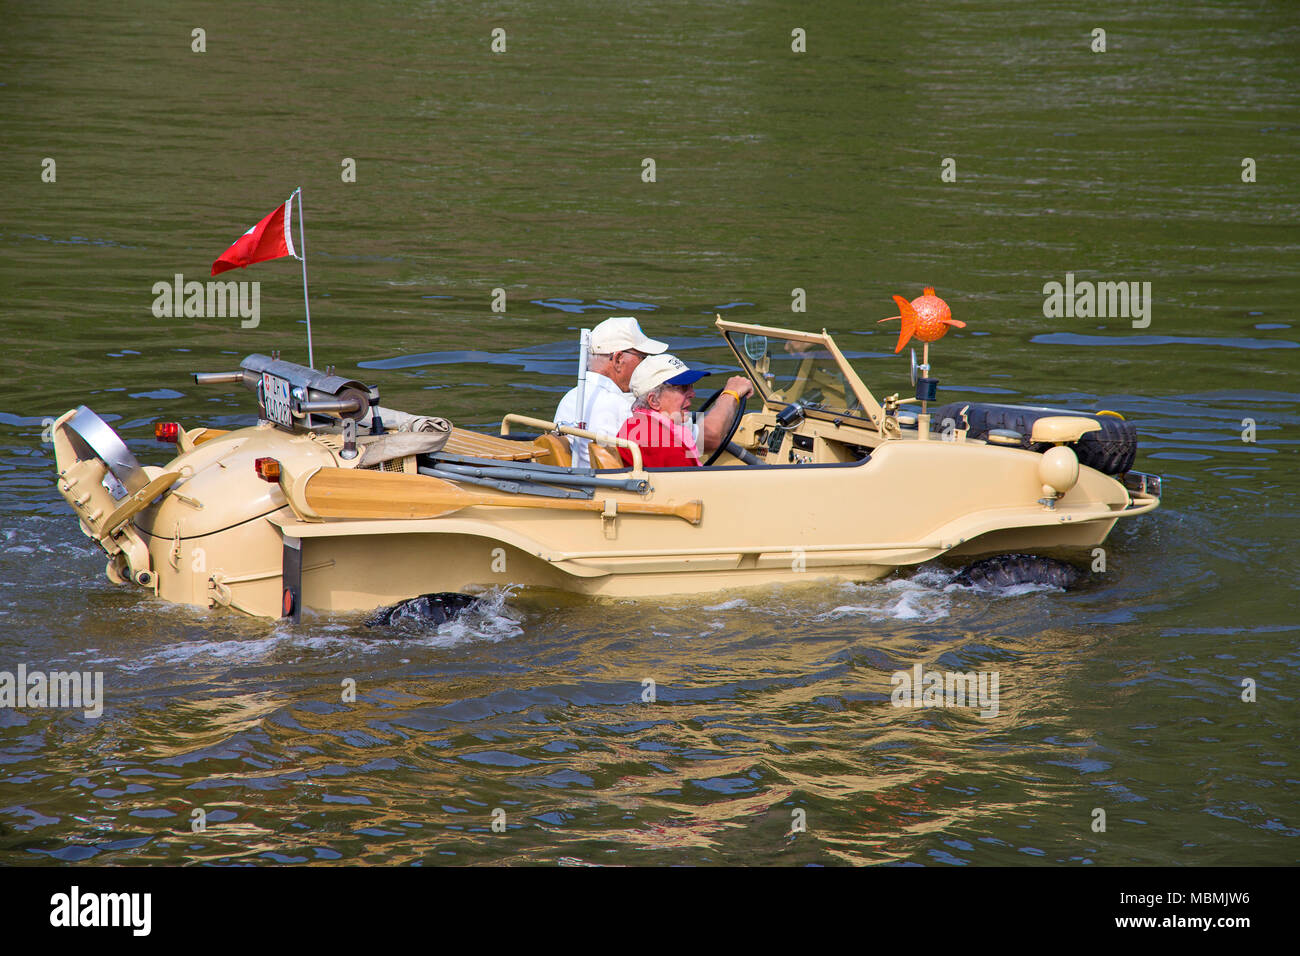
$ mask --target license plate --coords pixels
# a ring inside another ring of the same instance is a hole
[[[266,372],[262,373],[262,395],[264,412],[267,420],[286,427],[293,428],[293,420],[290,399],[290,383],[284,379]]]

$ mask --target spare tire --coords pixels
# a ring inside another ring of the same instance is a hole
[[[970,427],[969,436],[981,440],[993,429],[1008,429],[1021,434],[1021,447],[1041,453],[1051,447],[1050,443],[1030,441],[1034,422],[1039,418],[1062,415],[1087,418],[1101,424],[1101,430],[1087,433],[1076,442],[1071,443],[1081,464],[1095,469],[1107,475],[1121,475],[1132,469],[1137,449],[1137,434],[1134,425],[1112,414],[1099,414],[1033,406],[956,402],[943,405],[932,413],[932,427],[942,430],[945,418],[950,418],[960,428],[963,410]]]

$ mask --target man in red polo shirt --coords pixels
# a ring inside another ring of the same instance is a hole
[[[685,415],[695,394],[693,384],[711,373],[691,369],[677,357],[669,354],[660,354],[644,359],[633,373],[630,384],[635,400],[631,416],[623,425],[617,436],[633,441],[640,446],[644,468],[701,466],[701,454],[691,429],[685,424]],[[705,453],[712,453],[738,409],[741,398],[752,393],[754,387],[747,376],[734,376],[727,381],[727,388],[706,417],[700,422],[699,431]],[[625,448],[618,448],[625,464],[632,464],[631,452]]]

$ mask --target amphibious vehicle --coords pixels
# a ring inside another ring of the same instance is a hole
[[[257,394],[259,422],[231,431],[158,422],[157,437],[175,443],[176,455],[163,466],[142,465],[105,421],[84,405],[65,414],[53,426],[59,490],[108,557],[107,575],[173,602],[271,617],[367,610],[428,593],[512,585],[641,598],[815,580],[866,581],[945,555],[1084,552],[1103,542],[1117,521],[1158,507],[1160,479],[1132,470],[1136,433],[1118,416],[1029,407],[952,403],[931,410],[937,384],[913,359],[914,396],[875,398],[828,333],[811,333],[718,320],[716,327],[755,386],[753,409],[743,402],[728,437],[703,468],[645,469],[635,444],[529,415],[507,414],[496,435],[455,427],[444,419],[383,408],[376,386],[261,354],[247,356],[237,371],[196,374],[198,383],[246,385]],[[591,444],[593,468],[572,468],[569,436]],[[611,449],[628,448],[630,467]]]

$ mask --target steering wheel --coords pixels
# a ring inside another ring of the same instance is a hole
[[[729,429],[708,460],[702,463],[706,467],[712,465],[727,447],[732,444],[732,440],[745,413],[748,397],[740,398],[739,407]],[[707,412],[726,389],[722,387],[715,391],[700,407],[697,413],[697,420]]]

